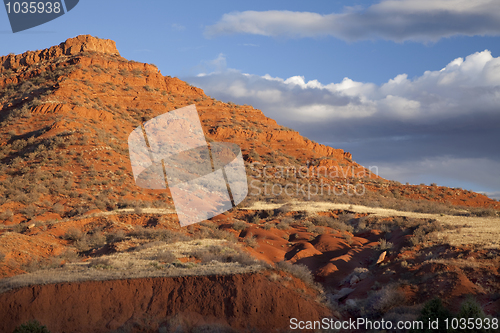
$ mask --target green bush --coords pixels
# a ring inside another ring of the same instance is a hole
[[[41,325],[38,321],[34,320],[26,323],[20,325],[20,326],[16,327],[13,333],[50,333],[50,332],[46,327],[46,326]]]
[[[420,316],[419,315],[418,320],[423,322],[424,328],[420,330],[412,330],[412,333],[444,333],[448,332],[445,325],[445,319],[451,320],[452,316],[451,312],[445,308],[440,299],[437,297],[425,303],[424,307],[422,308]],[[428,323],[436,320],[436,318],[439,322],[439,326],[438,329],[430,329]]]
[[[457,318],[460,326],[460,319],[465,319],[466,323],[470,318],[474,319],[474,324],[476,319],[485,319],[486,317],[480,305],[470,295],[462,304],[459,313],[455,316],[448,310],[444,306],[439,298],[435,298],[425,303],[418,320],[423,321],[425,327],[421,330],[412,330],[411,333],[417,333],[426,332],[430,333],[441,332],[445,333],[449,332],[456,333],[484,333],[495,332],[498,330],[492,329],[487,329],[475,327],[474,329],[461,329],[459,328],[455,330],[451,328],[453,318]],[[436,320],[440,321],[438,329],[431,329],[428,327],[428,323]],[[448,330],[446,329],[445,320],[448,319]]]
[[[470,296],[462,303],[461,308],[457,316],[459,321],[465,319],[466,322],[468,322],[469,318],[473,318],[475,323],[477,319],[485,319],[486,316],[480,304],[477,303],[475,299],[471,296]],[[460,333],[469,333],[475,332],[473,333],[478,333],[499,332],[492,328],[488,329],[475,327],[474,329],[458,329],[453,332]]]

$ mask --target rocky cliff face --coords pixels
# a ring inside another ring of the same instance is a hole
[[[74,55],[83,52],[97,52],[120,56],[114,41],[105,39],[101,39],[87,35],[81,35],[74,38],[71,38],[60,44],[40,51],[29,51],[19,55],[9,55],[0,57],[0,72],[10,69],[14,70],[21,67],[29,66],[58,57]]]

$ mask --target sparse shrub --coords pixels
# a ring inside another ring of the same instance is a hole
[[[267,224],[263,224],[265,225],[263,226],[265,230],[269,230],[275,227],[275,224],[273,223],[265,223]]]
[[[236,243],[237,241],[237,237],[232,233],[228,231],[222,230],[218,228],[213,228],[204,227],[202,226],[198,232],[196,232],[192,231],[193,235],[193,238],[198,239],[211,239],[209,238],[216,239],[223,239]]]
[[[355,217],[355,215],[350,213],[345,213],[344,211],[344,213],[339,215],[339,220],[342,222],[347,224],[352,221]],[[351,204],[350,209],[352,209],[352,205]]]
[[[46,326],[41,325],[38,321],[34,320],[33,320],[26,323],[22,324],[14,329],[13,333],[50,333]]]
[[[290,227],[289,223],[284,219],[280,221],[276,226],[277,229],[282,230],[288,230]]]
[[[106,210],[107,205],[105,201],[99,198],[97,198],[94,202],[95,206],[100,210]],[[137,209],[141,209],[141,210],[143,209],[139,208]]]
[[[257,161],[261,161],[260,155],[253,149],[251,149],[248,155],[252,160]]]
[[[281,261],[277,263],[276,264],[276,269],[287,272],[298,278],[302,280],[311,286],[314,285],[314,281],[313,276],[311,272],[307,266],[300,264],[291,264],[290,262],[286,261]]]
[[[6,255],[4,253],[0,252],[0,262],[3,262],[5,258]]]
[[[316,216],[312,219],[312,223],[317,226],[329,226],[330,222],[331,224],[334,219],[332,217],[324,216]]]
[[[210,246],[203,249],[198,250],[193,253],[193,256],[201,260],[205,264],[212,262],[213,260],[224,263],[237,262],[244,266],[254,265],[256,261],[253,257],[248,254],[243,252],[239,249],[235,247],[231,247],[225,246],[226,247],[216,246]]]
[[[157,200],[153,201],[153,207],[158,208],[170,208],[170,206],[166,201],[162,200]],[[120,170],[119,170],[115,173],[121,175],[124,173]]]
[[[371,294],[368,298],[367,302],[370,309],[374,310],[376,314],[383,314],[393,307],[398,306],[404,304],[405,298],[404,294],[399,290],[397,285],[391,284]]]
[[[410,238],[410,242],[415,246],[420,243],[424,242],[426,238],[426,235],[423,227],[421,226],[415,230],[413,234],[413,237]]]
[[[136,247],[137,250],[141,250],[150,249],[156,247],[158,247],[164,245],[164,243],[160,241],[155,241],[151,242],[148,242],[140,245]]]
[[[494,217],[498,216],[498,212],[496,210],[489,208],[473,208],[470,210],[472,215],[480,217]]]
[[[56,203],[52,208],[52,210],[53,212],[58,214],[61,215],[64,213],[64,205],[63,205],[60,203]]]
[[[83,232],[79,229],[72,227],[71,228],[67,230],[64,236],[64,239],[68,240],[77,241],[83,238]]]
[[[23,214],[30,219],[32,219],[35,215],[36,211],[36,207],[32,205],[29,205],[21,210],[22,215]]]
[[[250,233],[249,236],[244,239],[245,242],[247,246],[254,248],[258,245],[256,237],[254,236]]]
[[[358,232],[362,231],[366,229],[368,224],[367,223],[367,217],[365,216],[366,217],[361,217],[358,222],[358,224],[356,228],[356,232]]]
[[[7,210],[1,213],[0,214],[0,220],[7,220],[11,221],[14,214],[13,213],[10,209],[7,209]]]
[[[438,221],[436,220],[430,220],[429,223],[423,225],[425,228],[426,233],[430,233],[438,231],[443,231],[444,229],[443,225]]]
[[[328,227],[329,227],[336,230],[343,231],[353,232],[354,228],[350,225],[348,225],[340,220],[337,220],[333,218],[329,218],[327,224],[328,222]]]
[[[323,234],[325,232],[325,228],[323,227],[311,225],[310,224],[307,228],[307,232],[314,234]],[[349,238],[353,236],[350,236],[349,234]],[[347,235],[342,235],[345,236]]]
[[[104,258],[98,257],[100,258],[95,258],[90,261],[89,266],[90,268],[103,269],[111,269],[112,267],[111,262],[109,258]]]
[[[240,231],[245,229],[249,226],[244,221],[238,220],[233,223],[232,228],[237,231]]]
[[[125,77],[128,77],[129,76],[129,72],[126,70],[122,68],[122,69],[119,70],[119,74]]]
[[[141,70],[137,69],[133,69],[132,72],[132,74],[136,77],[141,77],[143,73]]]
[[[125,239],[126,237],[126,233],[122,230],[117,230],[116,232],[112,233],[108,233],[107,238],[107,242],[112,243],[119,242]]]
[[[258,224],[260,221],[261,220],[259,214],[254,215],[251,219],[251,223],[256,224]]]
[[[176,261],[177,259],[175,255],[170,251],[162,251],[162,252],[154,256],[154,259],[160,261],[160,262],[171,263]]]
[[[13,232],[15,232],[19,233],[24,231],[25,230],[26,224],[22,223],[18,223],[20,224],[17,224],[11,227]]]
[[[391,250],[393,247],[393,243],[391,242],[389,242],[385,239],[380,239],[378,243],[377,248],[381,250]]]
[[[97,231],[93,233],[88,238],[89,245],[93,248],[98,248],[104,246],[106,243],[106,237],[101,231]]]
[[[58,256],[57,257],[58,259],[70,262],[74,262],[78,260],[79,258],[79,256],[77,252],[66,249],[68,250],[66,250]]]
[[[149,228],[145,228],[140,226],[135,228],[135,230],[129,233],[129,235],[140,239],[146,239],[153,240],[162,241],[166,243],[172,243],[180,241],[186,241],[191,239],[191,238],[183,234],[176,232],[168,230],[161,229],[161,230]]]
[[[217,224],[214,223],[209,221],[203,221],[199,224],[202,226],[210,229],[216,229],[218,228]]]

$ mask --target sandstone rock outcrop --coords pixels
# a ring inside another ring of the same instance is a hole
[[[99,52],[118,56],[120,55],[116,47],[116,43],[114,41],[107,39],[101,39],[87,35],[81,35],[69,39],[56,46],[51,47],[47,49],[36,51],[30,51],[17,55],[10,54],[10,55],[0,57],[0,71],[10,69],[15,69],[22,66],[28,66],[57,57],[73,55],[83,52]]]

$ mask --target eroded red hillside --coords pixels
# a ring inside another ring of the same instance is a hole
[[[311,170],[308,177],[295,177],[292,181],[320,183],[330,188],[354,185],[361,186],[367,195],[346,198],[345,194],[341,200],[361,200],[373,202],[376,197],[384,205],[384,201],[405,198],[463,206],[499,208],[499,203],[482,195],[456,189],[407,186],[387,182],[354,162],[350,153],[316,143],[264,116],[262,112],[251,107],[223,103],[206,96],[203,91],[175,78],[163,76],[155,66],[126,60],[120,56],[113,41],[100,39],[86,35],[69,39],[57,46],[44,50],[0,57],[0,119],[3,128],[0,133],[1,189],[4,195],[0,202],[1,211],[10,212],[0,218],[7,224],[72,216],[94,209],[107,210],[130,205],[131,200],[140,204],[171,205],[168,193],[138,189],[133,182],[128,155],[127,138],[131,131],[145,121],[165,112],[196,103],[207,140],[228,141],[239,144],[249,167],[248,173],[260,182],[285,182],[290,180],[274,173],[274,167]],[[277,196],[273,194],[260,196],[264,199],[272,199]],[[321,199],[340,196],[326,194]],[[262,177],[264,167],[270,176]],[[29,211],[37,210],[36,218]],[[251,191],[251,197],[259,196]],[[52,209],[56,203],[60,209]]]

